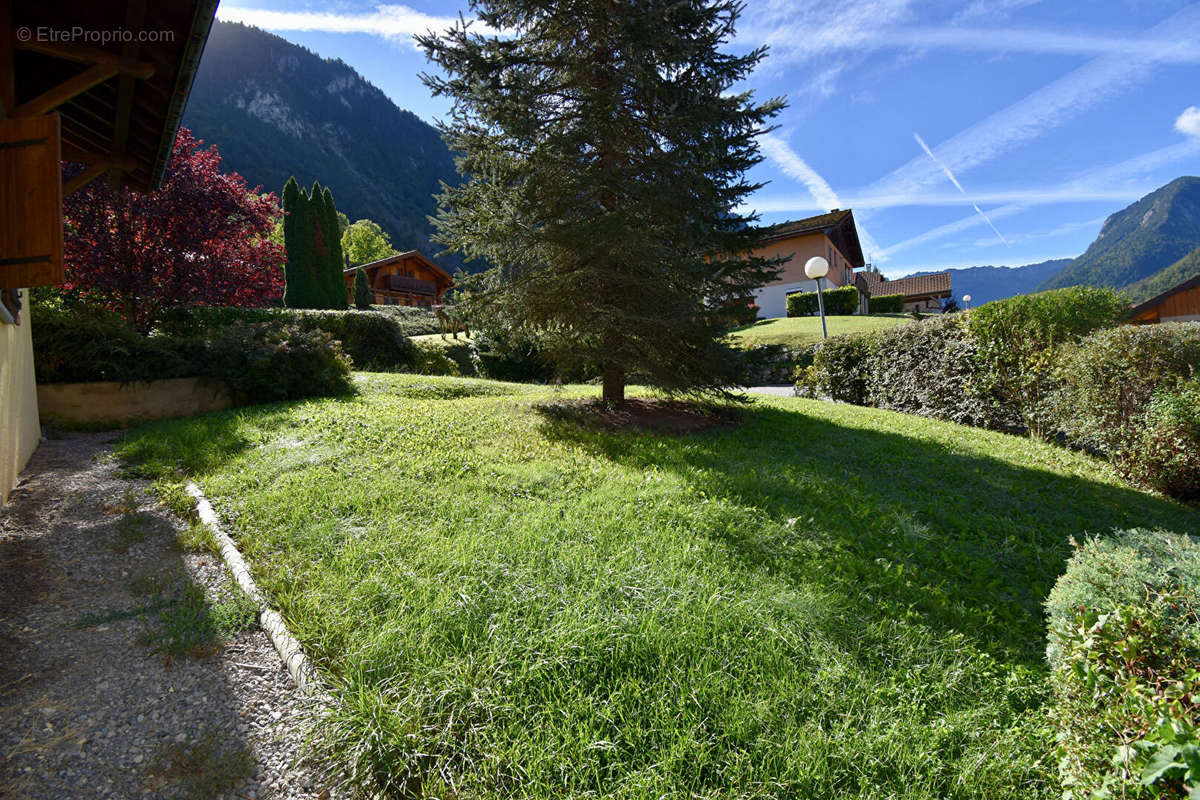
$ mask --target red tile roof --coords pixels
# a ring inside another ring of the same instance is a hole
[[[907,298],[946,295],[951,295],[951,275],[948,271],[926,275],[891,280],[887,280],[874,271],[858,273],[857,278],[863,282],[868,295],[879,295],[902,294]]]

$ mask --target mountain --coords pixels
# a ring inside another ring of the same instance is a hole
[[[1187,176],[1176,179],[1107,219],[1098,236],[1085,253],[1060,272],[1042,284],[1040,289],[1052,289],[1081,284],[1122,288],[1138,282],[1171,265],[1200,245],[1200,178]]]
[[[352,220],[369,217],[381,225],[399,250],[418,249],[431,256],[440,248],[429,244],[431,229],[426,216],[435,212],[439,181],[458,182],[453,157],[435,129],[412,113],[398,108],[385,94],[340,60],[324,59],[306,49],[256,28],[220,21],[214,22],[182,123],[198,137],[219,147],[225,169],[239,172],[251,183],[279,193],[289,176],[294,175],[303,187],[317,180],[331,188],[337,207]],[[447,267],[458,266],[458,259],[438,259]]]
[[[1056,259],[1019,267],[991,266],[980,266],[937,271],[950,273],[955,300],[961,302],[962,295],[971,295],[971,306],[1032,292],[1071,263],[1071,259]],[[934,272],[915,272],[911,277],[934,274]]]
[[[1125,288],[1125,290],[1134,304],[1139,304],[1160,294],[1195,276],[1200,275],[1200,248],[1197,248],[1170,266]]]

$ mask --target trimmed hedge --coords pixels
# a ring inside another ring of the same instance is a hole
[[[262,322],[234,322],[211,333],[155,331],[147,337],[128,326],[119,315],[95,308],[58,309],[36,308],[33,317],[36,380],[40,383],[105,381],[131,382],[183,377],[200,377],[224,381],[239,402],[254,403],[342,394],[351,391],[351,363],[338,342],[327,332],[299,327],[274,317]]]
[[[372,305],[370,310],[387,315],[395,320],[403,333],[408,337],[441,333],[441,327],[434,312],[428,308],[412,306],[388,305]]]
[[[211,337],[227,326],[239,323],[267,323],[277,325],[293,325],[304,331],[322,330],[338,341],[357,369],[375,371],[406,371],[412,368],[417,358],[416,348],[393,316],[373,311],[346,310],[342,311],[270,308],[193,307],[173,310],[166,314],[160,324],[160,331],[174,335]]]
[[[904,293],[895,293],[897,294],[874,295],[869,298],[869,313],[873,314],[892,313],[902,313],[904,309]]]
[[[829,289],[822,291],[826,316],[854,315],[859,307],[859,290],[852,286]],[[820,313],[816,292],[796,292],[786,296],[787,317],[807,316]]]
[[[980,391],[977,348],[962,315],[940,315],[915,323],[898,325],[873,334],[871,352],[864,365],[868,389],[868,402],[873,406],[981,427],[996,429],[1011,427],[1015,420],[1012,414],[1007,414]]]
[[[1059,766],[1065,798],[1075,800],[1097,797],[1185,798],[1200,781],[1200,546],[1189,537],[1158,531],[1131,530],[1087,542],[1077,549],[1046,602],[1049,620],[1047,656],[1051,667],[1052,718],[1058,732]]]

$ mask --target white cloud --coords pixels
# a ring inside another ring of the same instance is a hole
[[[326,12],[280,11],[252,8],[239,8],[221,4],[216,15],[222,20],[242,23],[273,31],[320,31],[332,33],[367,33],[390,39],[411,40],[412,35],[445,30],[457,22],[459,18],[432,16],[403,5],[384,4],[375,7],[375,11],[349,14]]]
[[[1033,192],[991,212],[992,216],[998,218],[1010,216],[1035,206],[1055,202],[1077,202],[1087,198],[1100,199],[1103,193],[1112,192],[1114,200],[1129,202],[1140,198],[1157,187],[1144,182],[1145,176],[1152,170],[1181,159],[1200,155],[1200,136],[1180,143],[1142,154],[1115,164],[1086,171],[1052,191]],[[973,215],[936,228],[885,248],[884,254],[889,256],[899,251],[969,229],[982,223],[979,217]],[[1133,179],[1143,179],[1138,183],[1129,183]]]
[[[1006,17],[1014,12],[1026,7],[1037,4],[1041,0],[974,0],[967,7],[955,15],[954,22],[961,22],[974,19],[985,18],[1001,18]]]
[[[772,134],[765,134],[759,138],[759,143],[765,156],[779,167],[784,174],[805,186],[817,208],[827,211],[837,208],[848,208],[826,180],[818,173],[781,138]],[[864,228],[859,220],[855,222],[866,257],[869,261],[882,251],[878,244]],[[757,203],[753,204],[761,211]]]
[[[940,160],[957,173],[986,162],[1063,124],[1088,109],[1145,80],[1160,61],[1152,52],[1137,56],[1124,55],[1100,57],[1047,85],[1023,99],[969,127],[934,149]],[[871,194],[902,194],[916,193],[940,179],[942,171],[922,156],[915,158],[872,186]],[[1155,42],[1169,36],[1176,42],[1193,47],[1200,41],[1200,3],[1174,15],[1151,30],[1145,38]]]
[[[1177,119],[1174,125],[1175,130],[1186,135],[1194,137],[1200,137],[1200,107],[1192,106],[1183,111]]]

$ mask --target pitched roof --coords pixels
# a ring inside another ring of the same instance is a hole
[[[1130,314],[1135,316],[1149,310],[1163,302],[1173,295],[1186,290],[1200,286],[1200,273],[1190,278],[1158,295],[1132,308]]]
[[[343,269],[344,274],[354,273],[359,267],[367,270],[393,263],[416,258],[445,278],[449,284],[453,284],[453,277],[446,271],[415,249],[374,261]]]
[[[892,280],[886,280],[875,271],[858,273],[857,279],[862,281],[869,295],[902,294],[906,297],[949,295],[951,291],[951,275],[948,271],[927,275],[910,277]]]
[[[24,31],[59,30],[158,34],[144,41],[117,36],[110,42],[44,39],[40,35],[16,42],[14,57],[16,116],[38,115],[52,109],[60,114],[62,158],[67,161],[109,166],[122,182],[142,192],[157,189],[169,157],[217,5],[217,0],[182,0],[146,3],[133,0],[63,0],[51,3],[13,3],[11,28]],[[63,100],[55,91],[69,85],[86,87]]]
[[[853,216],[852,210],[835,209],[827,213],[799,220],[782,222],[762,229],[764,244],[816,233],[825,233],[855,268],[864,266],[865,262]]]

